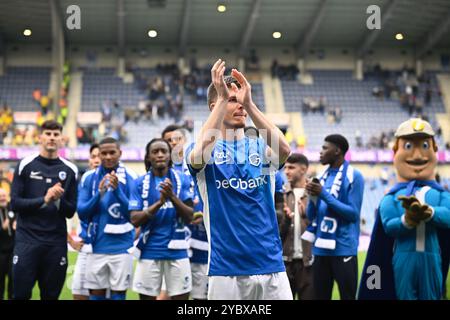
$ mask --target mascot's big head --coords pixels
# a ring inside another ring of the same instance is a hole
[[[412,180],[435,180],[435,172],[437,164],[437,156],[436,158],[437,147],[434,138],[435,134],[430,124],[424,120],[415,118],[404,122],[398,127],[395,136],[396,140],[393,148],[394,154],[394,166],[397,172],[398,182],[406,182]]]

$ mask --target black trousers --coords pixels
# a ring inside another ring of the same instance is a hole
[[[6,297],[8,299],[13,299],[13,289],[12,266],[12,261],[13,251],[0,251],[0,300],[2,300]],[[8,284],[7,289],[6,296],[4,295],[5,289],[6,277],[8,277]]]
[[[312,267],[305,267],[302,259],[295,259],[291,261],[285,261],[286,272],[289,280],[294,300],[297,294],[298,300],[311,300],[314,298],[313,283],[313,274]]]
[[[13,263],[14,295],[14,299],[19,300],[27,300],[31,298],[33,288],[37,280],[39,287],[41,300],[57,300],[63,287],[65,281],[67,266],[67,244],[57,246],[16,242],[14,249]]]
[[[338,285],[341,300],[355,300],[356,296],[358,275],[358,269],[357,256],[314,256],[313,273],[314,298],[317,300],[331,300],[334,281],[336,281]]]

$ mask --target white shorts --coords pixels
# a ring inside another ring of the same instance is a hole
[[[86,270],[86,282],[85,287],[89,289],[105,289],[109,288],[114,291],[124,291],[130,288],[132,282],[131,281],[133,265],[133,257],[127,253],[125,254],[118,254],[114,255],[102,254],[89,254],[87,259]]]
[[[208,296],[208,283],[207,268],[207,264],[191,263],[192,279],[192,285],[191,298],[195,299],[206,300]]]
[[[86,281],[86,266],[88,253],[80,252],[79,251],[76,262],[73,276],[72,281],[72,294],[74,295],[78,295],[89,296],[89,290],[85,287]]]
[[[173,260],[156,260],[142,259],[138,261],[133,282],[133,291],[144,295],[156,297],[160,294],[163,277],[166,284],[166,291],[169,296],[176,296],[190,292],[192,289],[191,270],[188,257],[183,259]]]
[[[208,300],[293,300],[292,294],[288,278],[286,272],[279,272],[270,274],[243,276],[209,276]]]

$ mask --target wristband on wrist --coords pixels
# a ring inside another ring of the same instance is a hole
[[[199,211],[197,213],[196,211],[193,215],[193,218],[194,220],[200,217],[203,217],[203,213]]]

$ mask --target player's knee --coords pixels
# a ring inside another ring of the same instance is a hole
[[[98,289],[94,290],[89,290],[90,297],[91,296],[106,296],[106,289]]]

